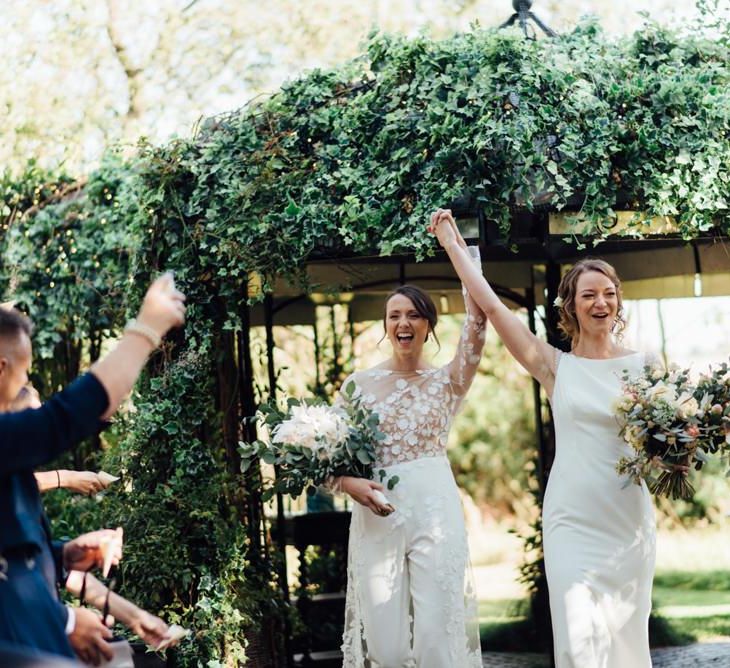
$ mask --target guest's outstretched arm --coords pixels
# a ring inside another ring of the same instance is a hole
[[[92,471],[82,471],[59,469],[50,471],[36,472],[34,474],[40,491],[45,492],[53,489],[64,488],[80,494],[88,495],[97,493],[109,486],[100,478],[98,474]]]
[[[173,327],[184,323],[184,295],[176,290],[171,275],[163,275],[150,286],[136,322],[126,332],[114,350],[92,366],[90,374],[84,374],[61,392],[55,395],[39,408],[0,415],[0,475],[7,475],[44,465],[85,438],[99,430],[99,420],[112,415],[133,386],[149,355],[159,342],[159,338]]]
[[[184,323],[184,294],[175,289],[171,274],[165,274],[152,283],[146,294],[138,316],[135,322],[125,330],[125,334],[114,349],[91,367],[90,371],[101,383],[106,391],[108,399],[108,407],[102,418],[107,418],[113,414],[133,387],[150,354],[157,346],[164,335],[171,329]]]
[[[146,642],[150,647],[155,648],[164,641],[169,629],[164,621],[140,608],[132,602],[113,592],[109,592],[107,587],[92,574],[79,571],[71,571],[66,582],[66,589],[79,598],[84,588],[84,601],[101,611],[103,610],[108,595],[109,613]],[[84,587],[84,577],[86,581]]]

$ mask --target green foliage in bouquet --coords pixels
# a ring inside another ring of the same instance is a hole
[[[705,440],[707,451],[713,454],[720,453],[726,455],[730,454],[730,365],[725,362],[713,368],[706,374],[702,374],[697,385],[696,396],[702,397],[709,406],[705,414],[703,422],[706,436]],[[730,476],[730,467],[726,475]]]
[[[629,480],[638,484],[643,478],[652,493],[678,499],[692,497],[694,488],[688,479],[687,472],[692,465],[699,471],[707,460],[707,433],[701,421],[710,405],[707,396],[696,399],[696,388],[690,381],[689,372],[675,367],[664,369],[658,366],[647,365],[639,376],[634,377],[626,373],[622,379],[625,394],[617,401],[616,412],[621,426],[619,435],[634,449],[634,456],[621,458],[617,465],[618,474],[628,474]]]
[[[259,459],[276,468],[276,479],[264,487],[263,498],[267,500],[277,493],[287,494],[295,498],[301,495],[305,488],[313,493],[315,487],[330,482],[333,478],[344,475],[372,479],[376,460],[376,445],[386,437],[379,429],[379,416],[365,407],[353,381],[348,381],[342,390],[343,401],[336,407],[329,406],[323,399],[288,399],[286,410],[281,410],[274,401],[261,404],[257,418],[269,429],[270,441],[258,440],[251,443],[240,442],[241,470],[246,473]],[[389,490],[398,482],[398,476],[391,476],[386,483]],[[379,473],[381,481],[386,477],[382,469]]]

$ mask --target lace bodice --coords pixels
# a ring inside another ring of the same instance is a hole
[[[378,368],[357,372],[348,377],[343,386],[352,379],[356,385],[356,395],[361,395],[364,405],[378,414],[380,421],[380,430],[387,436],[379,445],[376,466],[388,466],[421,458],[444,455],[451,422],[476,373],[484,344],[486,324],[482,313],[470,313],[467,298],[467,312],[456,354],[452,361],[442,367],[421,369],[411,372],[402,372]]]

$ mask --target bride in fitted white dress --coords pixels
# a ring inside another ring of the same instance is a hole
[[[560,327],[571,342],[572,354],[563,354],[531,333],[524,323],[501,302],[486,280],[470,266],[450,211],[439,210],[433,214],[430,227],[444,247],[461,279],[515,358],[540,382],[551,399],[556,427],[556,457],[550,475],[543,508],[544,551],[552,617],[556,664],[558,668],[648,668],[651,664],[648,641],[648,622],[655,550],[655,529],[653,507],[646,487],[629,484],[615,472],[616,464],[628,449],[618,436],[619,427],[613,415],[613,405],[621,391],[620,378],[624,369],[638,373],[644,365],[644,354],[630,352],[620,346],[620,333],[624,326],[619,280],[611,264],[595,259],[582,260],[563,276],[558,290]]]
[[[556,456],[550,474],[543,506],[543,541],[554,633],[556,664],[561,668],[642,668],[650,665],[648,629],[655,550],[655,523],[652,503],[646,486],[629,484],[615,473],[616,461],[631,454],[629,446],[620,438],[612,406],[621,393],[620,378],[624,370],[639,374],[645,362],[643,353],[607,359],[590,359],[568,354],[559,355],[552,398],[556,440]]]

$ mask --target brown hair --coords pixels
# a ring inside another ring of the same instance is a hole
[[[565,338],[570,339],[573,346],[578,342],[580,330],[575,310],[575,299],[578,279],[584,273],[594,271],[605,275],[614,285],[617,291],[618,309],[612,330],[619,340],[626,325],[626,321],[623,316],[623,301],[621,289],[621,282],[613,266],[604,260],[593,258],[586,258],[577,262],[562,278],[558,288],[558,296],[561,303],[557,306],[559,313],[559,319],[558,326]]]
[[[2,306],[0,309],[0,338],[7,339],[16,339],[23,333],[30,337],[33,329],[30,319],[15,308]]]
[[[383,324],[385,329],[387,329],[386,316],[387,318],[387,305],[391,298],[397,295],[401,295],[409,299],[420,316],[426,319],[429,325],[429,333],[432,333],[437,344],[441,346],[435,333],[435,329],[438,319],[437,309],[430,295],[422,289],[417,286],[410,284],[406,284],[398,287],[391,292],[387,297],[384,303]]]

